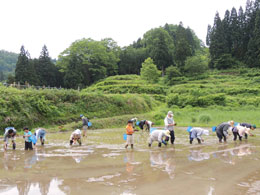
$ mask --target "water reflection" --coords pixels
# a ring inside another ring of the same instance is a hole
[[[237,157],[241,157],[249,155],[253,154],[252,153],[251,146],[248,144],[241,144],[243,145],[237,144],[235,142],[234,148],[228,148],[228,145],[226,145],[218,146],[217,151],[213,152],[212,155],[214,158],[218,158],[222,161],[229,164],[235,165],[237,160]]]
[[[174,158],[174,152],[172,151],[150,151],[150,161],[151,167],[154,167],[162,169],[166,172],[168,173],[170,179],[174,179],[175,174],[174,173],[176,166],[176,164]]]
[[[202,149],[192,149],[191,148],[190,153],[188,156],[188,160],[191,161],[201,161],[210,159],[210,155],[208,153],[204,153],[203,154]]]

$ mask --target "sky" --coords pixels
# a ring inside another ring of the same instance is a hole
[[[0,48],[7,51],[19,53],[22,45],[28,50],[32,58],[38,58],[42,49],[43,45],[47,46],[50,57],[55,58],[75,41],[84,38],[91,38],[98,41],[105,38],[112,38],[121,47],[129,45],[139,38],[142,38],[144,33],[153,28],[157,28],[166,24],[179,24],[181,20],[185,27],[190,27],[201,40],[205,43],[208,24],[213,25],[215,15],[218,11],[222,19],[226,10],[231,10],[233,6],[238,10],[241,5],[244,10],[246,4],[246,0],[0,0],[0,23],[1,27],[0,36]]]

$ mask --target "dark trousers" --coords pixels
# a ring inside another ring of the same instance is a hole
[[[172,130],[170,130],[171,140],[171,144],[174,144],[175,138],[174,131]],[[165,141],[169,141],[169,137],[167,137],[166,136]]]
[[[33,150],[32,143],[33,142],[26,142],[25,140],[25,150]]]
[[[245,134],[245,139],[249,138],[248,137],[248,134],[246,132]]]
[[[222,142],[223,137],[224,138],[224,142],[226,142],[226,137],[223,133],[223,132],[218,131],[216,132],[218,139],[219,137],[219,142]]]
[[[233,140],[236,141],[237,139],[238,136],[239,138],[239,140],[242,141],[242,136],[240,136],[238,132],[233,132],[234,137]]]
[[[191,132],[189,132],[190,145],[191,143],[192,145],[193,139],[191,136]],[[197,138],[198,143],[201,144],[201,140]]]

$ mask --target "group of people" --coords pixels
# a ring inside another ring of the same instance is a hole
[[[23,136],[25,143],[25,150],[33,150],[33,145],[35,146],[37,142],[37,140],[40,140],[42,146],[45,142],[45,137],[46,131],[44,128],[40,128],[36,129],[34,135],[32,133],[27,126],[22,129],[24,130],[24,134]],[[4,150],[8,150],[7,149],[9,141],[11,139],[13,151],[14,150],[16,149],[16,138],[17,132],[15,128],[13,127],[7,127],[6,129],[5,127],[4,140]]]
[[[158,147],[162,147],[162,144],[167,145],[170,140],[170,144],[174,144],[175,138],[174,128],[177,124],[173,118],[174,114],[170,110],[164,120],[165,130],[157,130],[150,131],[154,124],[152,121],[146,120],[137,121],[137,118],[134,118],[128,121],[126,128],[126,143],[125,148],[128,148],[128,146],[134,147],[134,137],[133,135],[135,131],[139,131],[135,125],[137,125],[141,130],[145,130],[150,132],[148,146],[151,147],[154,141],[158,142]],[[211,130],[215,131],[220,143],[221,143],[223,139],[226,143],[228,135],[230,135],[229,131],[233,133],[234,138],[232,140],[236,141],[238,137],[241,142],[243,135],[247,139],[248,135],[252,136],[251,130],[255,129],[257,125],[252,125],[248,123],[239,123],[235,124],[234,121],[229,121],[220,124]],[[37,128],[33,135],[28,127],[24,127],[24,133],[23,137],[25,141],[25,150],[33,150],[33,145],[34,147],[39,139],[43,146],[45,142],[46,129],[42,128]],[[82,137],[86,136],[87,130],[89,126],[89,122],[88,118],[81,114],[80,117],[82,121],[82,131],[79,129],[77,129],[71,133],[70,140],[70,145],[78,143],[80,146],[82,143]],[[192,127],[187,130],[189,133],[189,143],[192,144],[193,140],[196,139],[200,145],[205,140],[201,137],[204,135],[209,135],[209,130],[198,127]],[[12,148],[15,149],[16,147],[15,139],[16,137],[16,129],[13,127],[6,127],[4,135],[4,148],[6,151],[10,139],[12,142]]]
[[[220,143],[221,143],[223,139],[226,143],[227,138],[230,133],[228,131],[232,132],[234,136],[233,140],[236,141],[238,137],[241,142],[243,135],[247,140],[248,135],[252,136],[254,135],[250,132],[256,128],[256,125],[252,125],[248,123],[239,123],[235,124],[234,121],[227,121],[229,122],[224,122],[213,128],[212,130],[215,131]],[[164,124],[165,126],[164,130],[155,130],[151,132],[149,137],[148,146],[151,147],[153,142],[156,141],[158,142],[158,147],[162,147],[162,144],[167,145],[170,140],[170,144],[174,144],[175,138],[174,127],[178,124],[174,121],[173,116],[174,116],[172,111],[169,111],[166,116],[164,120]],[[189,132],[189,143],[192,144],[194,139],[198,139],[197,140],[200,145],[205,140],[201,137],[204,135],[209,135],[209,130],[198,127],[191,127],[186,130]],[[132,149],[134,145],[134,140],[133,135],[135,131],[135,123],[137,122],[137,118],[133,119],[129,120],[126,129],[127,140],[125,147],[126,149],[130,144]],[[143,130],[143,124],[147,124],[145,122],[146,120],[141,121],[136,125],[141,125]],[[152,122],[147,123],[150,129],[153,124]]]
[[[38,128],[36,129],[34,134],[32,134],[31,130],[27,127],[25,127],[23,128],[24,132],[23,136],[25,144],[25,150],[33,150],[33,147],[36,146],[38,140],[40,140],[42,146],[43,145],[44,145],[46,138],[46,129],[42,128]],[[81,135],[81,130],[77,129],[71,133],[70,140],[70,145],[78,143],[81,145],[81,136],[86,136],[86,133],[89,125],[89,121],[88,118],[81,114],[80,117],[82,121],[82,128],[83,134],[82,133]],[[6,129],[5,127],[4,140],[4,150],[8,150],[7,149],[9,141],[11,139],[13,151],[14,150],[16,149],[16,140],[17,132],[15,128],[13,127],[7,127]]]

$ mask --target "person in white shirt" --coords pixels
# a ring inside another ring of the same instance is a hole
[[[190,135],[190,144],[192,144],[194,138],[195,140],[195,137],[200,145],[202,141],[203,143],[204,141],[202,137],[202,135],[209,135],[209,131],[208,130],[197,127],[195,127],[191,129],[189,133]]]
[[[75,142],[78,142],[80,146],[82,144],[81,141],[81,130],[77,129],[74,131],[73,131],[70,137],[70,145],[75,144],[77,143]]]
[[[158,141],[158,147],[161,147],[162,142],[165,145],[167,145],[166,141],[163,139],[166,137],[171,137],[170,132],[169,130],[155,130],[150,134],[149,141],[148,145],[150,148],[153,142],[154,141]]]
[[[174,126],[178,125],[174,122],[173,116],[174,116],[172,111],[169,111],[167,115],[164,120],[165,128],[165,129],[170,131],[170,134],[171,144],[174,144],[175,139],[174,130]],[[168,141],[168,140],[169,139],[165,140]]]

